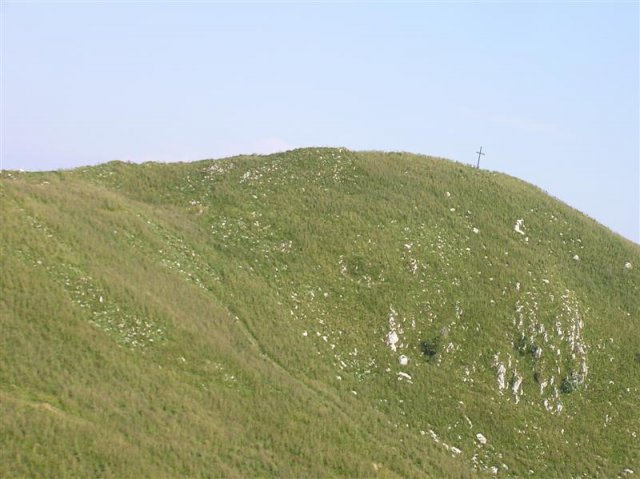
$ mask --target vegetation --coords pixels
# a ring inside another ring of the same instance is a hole
[[[640,248],[530,185],[507,176],[425,156],[312,147],[269,156],[246,156],[184,164],[132,164],[117,162],[73,170],[42,173],[0,172],[0,477],[468,477],[494,473],[502,477],[613,477],[640,470],[640,334]]]

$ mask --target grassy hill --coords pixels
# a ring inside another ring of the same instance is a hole
[[[184,164],[118,163],[46,173],[0,172],[0,477],[391,477],[618,477],[640,472],[640,248],[532,186],[514,178],[426,156],[313,148],[266,156],[246,156]]]

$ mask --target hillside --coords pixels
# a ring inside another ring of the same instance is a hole
[[[180,164],[132,164],[117,162],[66,171],[39,173],[0,172],[0,477],[410,477],[621,477],[640,473],[640,248],[534,187],[514,178],[427,156],[313,148],[266,156],[247,156]]]

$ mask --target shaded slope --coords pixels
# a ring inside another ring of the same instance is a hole
[[[440,160],[404,154],[355,153],[340,149],[304,149],[277,155],[169,165],[113,163],[66,172],[35,174],[2,174],[2,390],[4,471],[19,474],[82,475],[300,476],[305,475],[439,477],[496,469],[500,475],[616,475],[638,464],[640,345],[638,334],[638,248],[534,188],[515,179]]]

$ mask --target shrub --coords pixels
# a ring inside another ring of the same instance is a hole
[[[514,343],[514,348],[520,355],[524,355],[526,353],[528,345],[528,341],[526,337],[522,334]]]
[[[580,385],[584,383],[584,376],[581,374],[572,372],[561,382],[560,391],[563,393],[570,393],[576,390]]]
[[[574,384],[569,377],[565,378],[564,378],[561,384],[560,389],[561,392],[567,394],[573,392],[575,388]]]
[[[425,340],[421,341],[420,346],[421,351],[423,355],[429,359],[433,357],[439,352],[440,346],[440,336],[436,336],[429,340]]]

